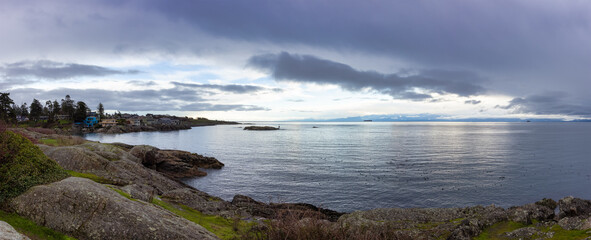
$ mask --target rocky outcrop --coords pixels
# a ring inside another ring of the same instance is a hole
[[[387,209],[377,209],[366,211],[359,211],[341,216],[338,221],[341,225],[346,226],[350,229],[388,229],[392,231],[387,234],[397,237],[394,239],[472,239],[494,224],[520,223],[526,226],[492,236],[488,236],[493,238],[497,237],[503,239],[546,239],[555,235],[551,227],[557,224],[565,230],[586,230],[591,229],[591,201],[570,197],[562,198],[558,203],[551,199],[544,199],[538,202],[504,209],[493,205],[485,207],[480,206],[461,208],[413,209],[401,209],[397,208]],[[554,215],[557,205],[560,209],[559,217]]]
[[[246,128],[245,126],[243,130],[254,130],[259,131],[274,130],[278,130],[281,128],[278,128],[270,126],[247,126]]]
[[[302,203],[270,203],[268,204],[257,201],[247,196],[241,195],[235,195],[230,203],[235,207],[242,211],[246,212],[249,215],[272,219],[281,218],[287,215],[294,216],[298,218],[305,218],[312,217],[318,219],[323,219],[331,221],[335,221],[343,214],[332,210],[320,208],[310,204]]]
[[[121,186],[133,184],[141,184],[149,186],[155,189],[157,194],[161,194],[168,191],[186,187],[184,184],[170,179],[166,177],[154,170],[143,167],[138,158],[119,148],[108,144],[94,143],[91,142],[80,145],[64,147],[53,147],[42,145],[39,146],[47,156],[53,159],[62,167],[68,170],[84,173],[91,173],[108,180],[110,183]]]
[[[100,184],[87,179],[71,177],[52,184],[33,187],[25,193],[13,199],[9,205],[15,212],[32,220],[38,224],[51,228],[80,239],[217,239],[217,237],[202,227],[196,224],[153,205],[138,201],[133,201]]]
[[[169,177],[176,179],[186,178],[198,176],[203,176],[208,175],[199,169],[220,169],[225,165],[212,157],[206,157],[198,154],[177,150],[161,150],[151,146],[143,145],[139,145],[130,149],[129,153],[138,158],[143,165],[162,173]]]
[[[28,237],[21,234],[15,230],[12,226],[5,222],[1,221],[0,222],[0,240],[30,240]]]
[[[142,126],[120,125],[113,126],[100,128],[94,130],[94,132],[99,133],[113,134],[126,133],[134,132],[155,131],[164,131],[181,130],[190,129],[192,125],[186,124],[179,125],[160,125]]]
[[[559,219],[558,224],[563,228],[569,230],[583,230],[591,228],[591,201],[572,197],[573,196],[569,196],[562,199],[558,201],[559,213]]]
[[[464,208],[419,208],[403,209],[399,208],[381,209],[377,209],[366,211],[358,211],[344,215],[338,219],[340,224],[354,228],[368,227],[379,228],[390,228],[401,239],[438,239],[442,238],[457,239],[469,239],[480,234],[483,229],[497,222],[508,219],[504,209],[493,205],[485,207],[480,206]]]
[[[187,188],[173,190],[165,193],[161,197],[166,201],[184,205],[192,208],[201,212],[205,214],[214,215],[218,215],[223,216],[228,218],[232,218],[238,215],[243,215],[238,210],[238,208],[220,198],[212,196],[208,194],[195,189]]]

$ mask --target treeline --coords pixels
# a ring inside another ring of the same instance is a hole
[[[10,93],[0,93],[0,120],[1,120],[7,123],[16,123],[22,121],[34,121],[45,120],[49,123],[57,121],[58,119],[71,120],[75,122],[82,122],[91,112],[91,110],[84,101],[74,101],[68,94],[59,102],[56,100],[47,100],[44,105],[38,100],[34,98],[29,107],[26,102],[19,106],[18,107],[10,97]],[[104,108],[101,102],[97,107],[98,115],[102,117],[104,116]]]

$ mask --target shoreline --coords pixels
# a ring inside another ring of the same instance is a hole
[[[70,173],[71,177],[50,184],[37,186],[12,200],[7,208],[42,225],[79,238],[88,238],[102,229],[111,226],[101,221],[120,221],[100,211],[96,217],[104,220],[90,220],[94,227],[83,232],[72,231],[68,226],[55,221],[45,222],[40,219],[62,219],[65,215],[75,219],[88,212],[96,198],[52,199],[56,196],[100,192],[102,201],[112,204],[118,203],[135,210],[127,214],[133,215],[143,211],[150,212],[152,217],[171,213],[192,219],[175,209],[186,209],[222,219],[235,219],[242,224],[270,224],[275,229],[283,227],[291,231],[304,231],[312,225],[329,234],[358,234],[350,231],[365,231],[364,234],[382,234],[400,239],[438,239],[442,237],[449,239],[469,239],[484,234],[499,236],[525,238],[536,236],[550,237],[568,233],[591,237],[591,205],[591,201],[566,196],[557,202],[549,199],[505,209],[495,206],[468,206],[460,208],[385,208],[343,213],[321,208],[307,203],[263,203],[243,195],[235,195],[230,202],[210,195],[184,183],[180,179],[190,176],[205,176],[199,169],[223,169],[223,163],[194,153],[174,150],[162,150],[151,146],[116,143],[107,144],[78,139],[74,136],[42,133],[20,129],[31,140],[39,142],[38,148]],[[210,226],[207,230],[215,234],[198,235],[205,239],[218,237],[230,239]],[[122,218],[139,228],[148,223],[126,218]],[[40,207],[34,202],[48,202],[54,209]],[[176,229],[196,234],[201,230],[197,227],[188,229]],[[271,236],[277,233],[267,229],[265,233]],[[129,231],[122,227],[129,226],[124,224],[116,231]],[[148,233],[137,230],[138,237]],[[154,206],[164,207],[167,211],[163,212]],[[498,231],[498,226],[503,226],[503,232]],[[66,210],[73,207],[79,211]]]

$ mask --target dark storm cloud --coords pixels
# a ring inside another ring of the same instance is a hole
[[[559,92],[552,92],[541,95],[534,95],[521,98],[515,98],[510,101],[508,105],[502,106],[497,106],[497,108],[511,110],[516,113],[523,113],[547,115],[565,115],[585,117],[587,118],[591,117],[591,105],[581,105],[569,103],[566,102],[567,94]]]
[[[58,100],[63,99],[66,95],[70,95],[76,101],[85,101],[92,109],[100,102],[108,109],[113,109],[123,111],[252,111],[267,110],[269,109],[251,105],[243,105],[237,104],[233,105],[215,104],[208,103],[208,100],[201,97],[203,93],[199,91],[176,88],[154,90],[144,90],[116,91],[97,89],[78,89],[62,88],[46,91],[40,89],[30,88],[22,88],[10,90],[11,96],[16,103],[31,102],[33,98],[41,100]]]
[[[266,91],[280,92],[283,90],[276,88],[268,88],[259,86],[249,85],[244,85],[230,84],[226,85],[210,84],[193,84],[189,83],[171,82],[173,84],[178,87],[184,88],[197,89],[211,89],[237,94],[245,94],[256,93]]]
[[[432,70],[422,71],[417,74],[406,76],[395,74],[385,74],[374,71],[363,71],[357,70],[348,65],[307,55],[299,55],[283,52],[279,54],[270,54],[253,56],[248,61],[248,66],[268,72],[278,81],[289,81],[322,84],[335,84],[348,91],[354,91],[373,90],[400,99],[419,100],[430,99],[432,95],[416,92],[417,88],[429,93],[454,94],[461,96],[470,96],[484,92],[484,88],[478,85],[482,80],[479,76],[469,72],[455,71]]]
[[[45,60],[40,60],[38,61],[24,61],[6,64],[2,67],[0,67],[0,71],[7,77],[32,77],[44,79],[68,79],[78,77],[94,76],[97,77],[110,75],[129,74],[136,74],[140,72],[136,70],[119,71],[99,66],[70,63],[64,63]]]
[[[215,0],[197,1],[175,1],[175,5],[164,1],[139,1],[145,8],[165,16],[172,21],[191,24],[199,29],[221,37],[251,41],[266,41],[276,43],[303,44],[343,50],[358,50],[423,62],[467,65],[490,68],[517,68],[534,63],[552,61],[551,57],[558,53],[577,53],[587,40],[590,21],[589,3],[582,1],[563,4],[552,1],[536,1],[502,0],[493,2],[460,0],[448,1],[377,1],[335,0],[310,2],[306,1],[219,1]],[[570,37],[570,33],[579,33],[579,38]],[[580,52],[576,57],[590,58]]]

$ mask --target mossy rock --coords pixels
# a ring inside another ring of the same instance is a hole
[[[69,176],[67,172],[54,161],[46,156],[37,146],[27,139],[13,132],[7,131],[0,134],[0,204],[9,199],[19,195],[35,185],[45,184],[61,180]]]

